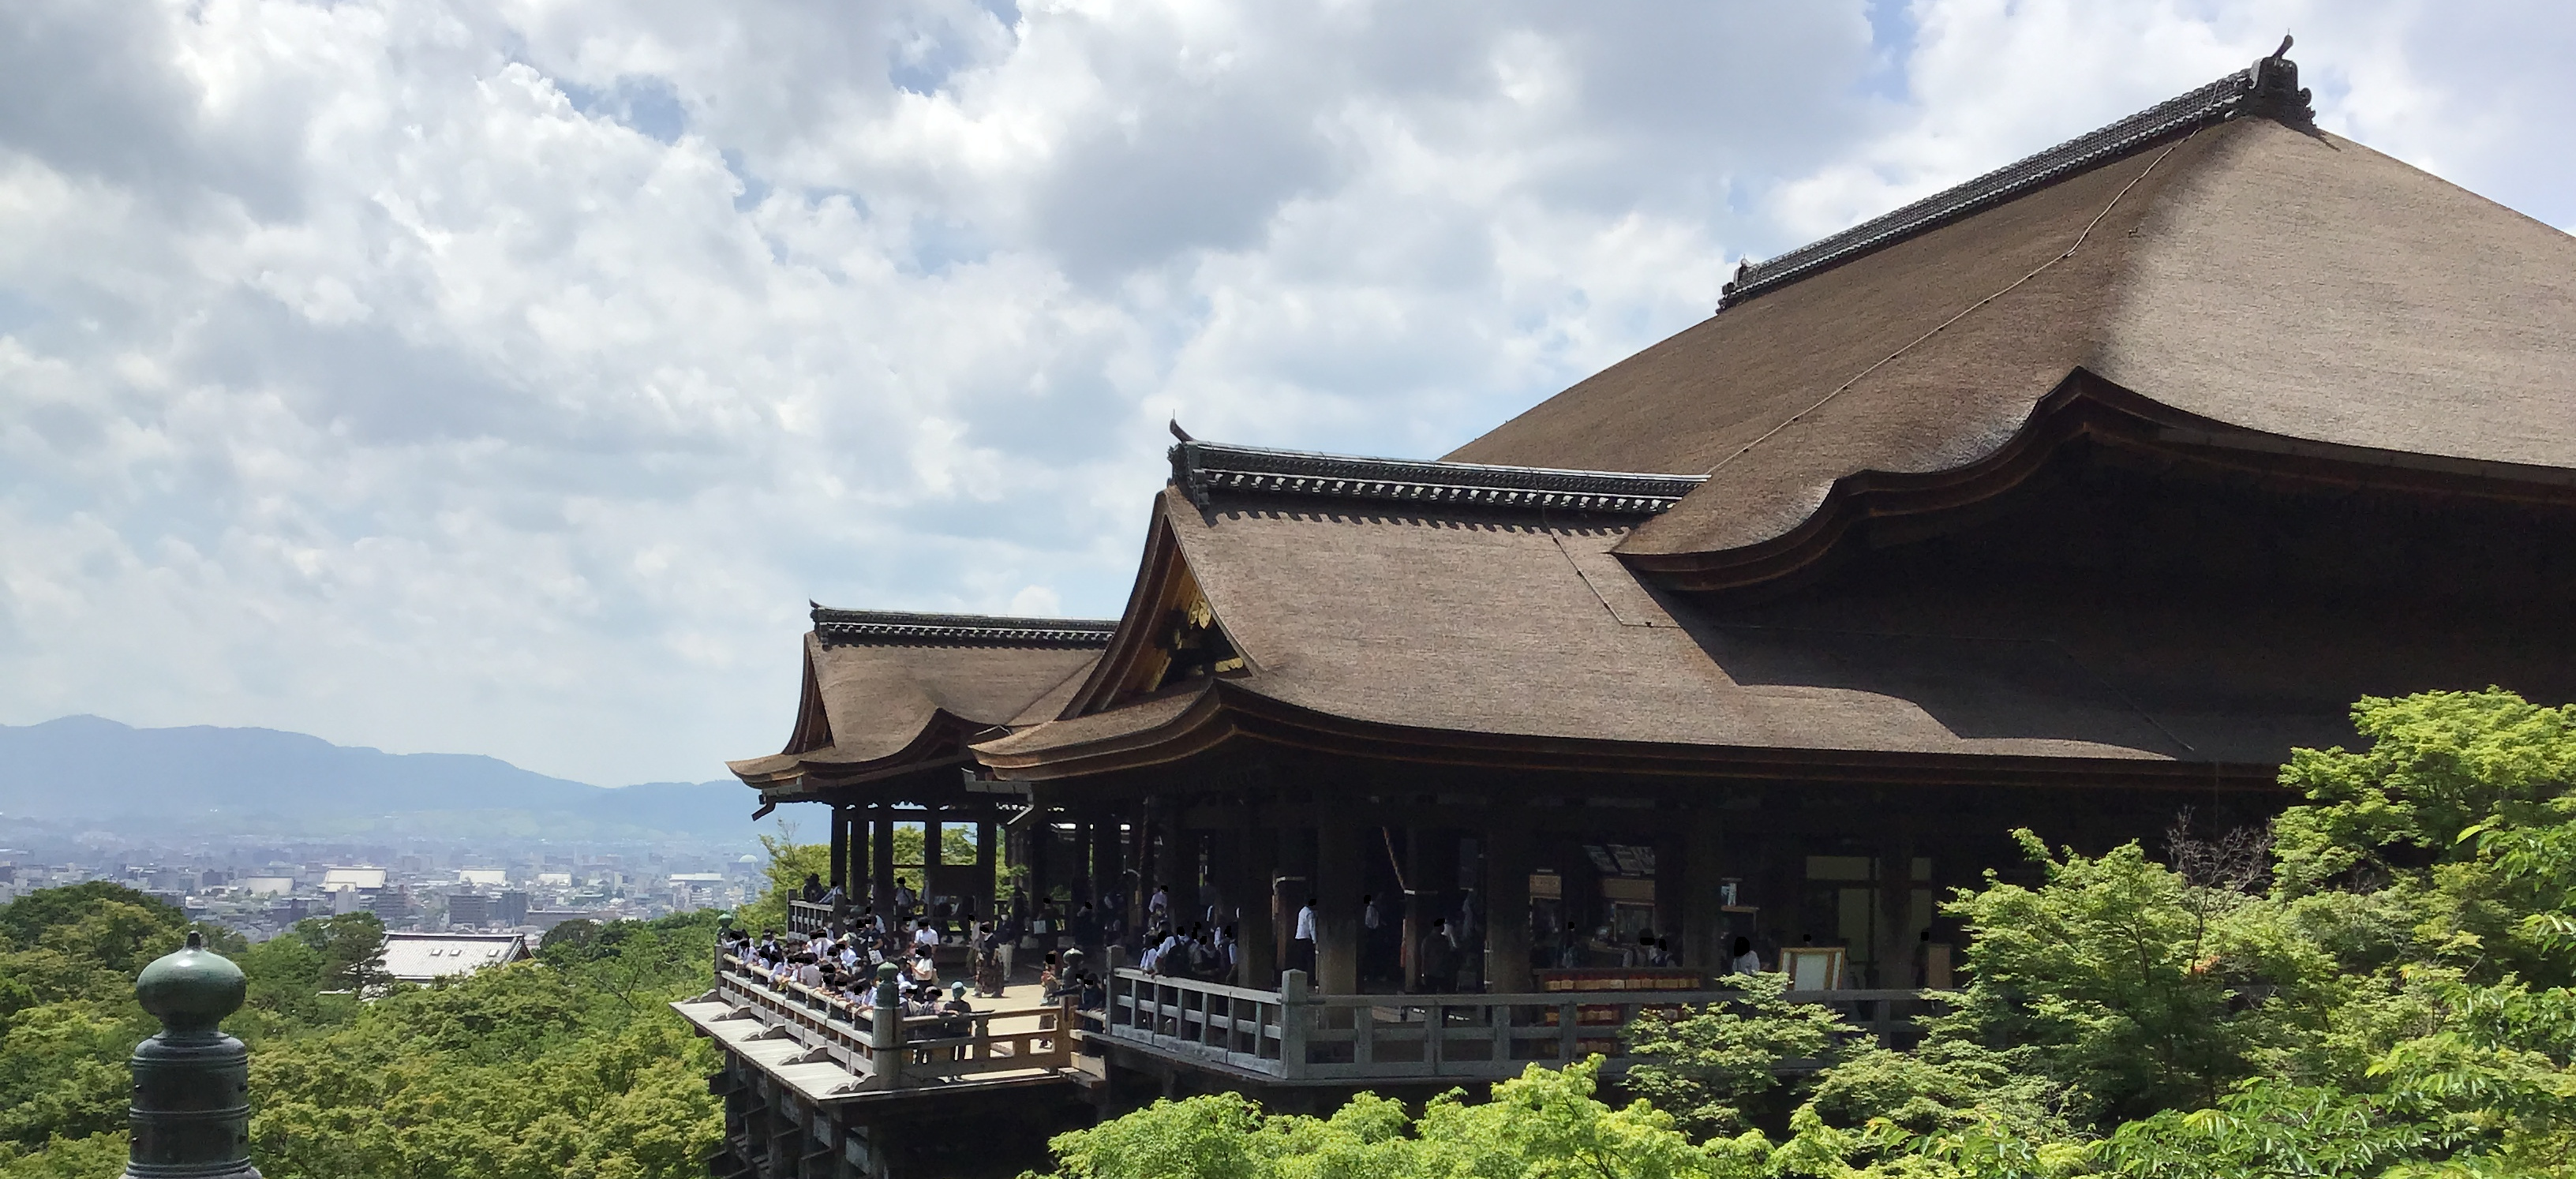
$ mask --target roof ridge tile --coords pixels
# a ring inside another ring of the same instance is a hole
[[[1815,274],[2207,126],[2245,116],[2264,116],[2295,126],[2308,126],[2313,120],[2309,91],[2298,86],[2298,66],[2285,57],[2292,41],[2285,37],[2280,50],[2248,67],[2132,115],[1862,223],[1767,260],[1744,260],[1721,293],[1720,311]]]
[[[1188,440],[1171,447],[1172,481],[1203,509],[1217,492],[1413,504],[1562,510],[1629,515],[1653,515],[1662,512],[1705,481],[1705,476],[1628,472],[1592,471],[1366,457],[1252,447]]]
[[[892,611],[832,609],[816,605],[811,611],[814,633],[827,644],[870,643],[1005,646],[1106,647],[1118,620],[1023,617]]]

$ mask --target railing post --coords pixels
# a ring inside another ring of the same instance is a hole
[[[1112,944],[1105,947],[1106,969],[1104,976],[1104,1006],[1102,1014],[1104,1034],[1116,1035],[1113,1029],[1117,1026],[1117,1012],[1109,997],[1115,994],[1114,988],[1121,982],[1121,972],[1126,966],[1126,952],[1122,945]],[[1137,999],[1136,984],[1128,979],[1128,1019],[1132,1028],[1136,1013]]]
[[[900,1086],[903,1057],[900,1011],[901,996],[898,981],[900,968],[892,962],[879,964],[871,1040],[872,1062],[875,1080],[879,1088],[893,1089]]]
[[[1288,1079],[1302,1079],[1307,1073],[1307,1036],[1310,1014],[1308,977],[1302,970],[1289,970],[1281,975],[1281,1063],[1283,1076]]]
[[[1375,1022],[1373,1006],[1365,1004],[1353,1008],[1353,1064],[1360,1066],[1375,1064],[1374,1043]]]

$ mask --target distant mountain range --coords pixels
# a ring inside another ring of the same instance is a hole
[[[0,827],[83,828],[107,824],[135,832],[203,831],[210,834],[508,836],[583,839],[750,838],[755,798],[739,782],[657,783],[605,788],[534,773],[488,755],[390,754],[371,748],[338,746],[309,735],[265,729],[200,727],[139,729],[95,716],[73,716],[28,726],[0,726]]]

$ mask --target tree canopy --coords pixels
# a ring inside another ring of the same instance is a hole
[[[252,1156],[270,1179],[560,1177],[639,1179],[699,1175],[721,1129],[720,1110],[704,1084],[714,1058],[664,1004],[704,988],[714,914],[598,925],[539,959],[422,987],[387,981],[377,965],[384,930],[371,913],[311,919],[257,946],[212,927],[208,943],[244,968],[249,998],[224,1027],[252,1045]],[[189,926],[178,910],[116,884],[92,883],[38,891],[0,909],[0,1179],[92,1179],[121,1172],[126,1157],[127,1054],[159,1026],[133,1002],[134,972],[181,943]]]

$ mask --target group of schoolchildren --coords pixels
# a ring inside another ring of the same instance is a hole
[[[1208,921],[1191,923],[1185,931],[1174,919],[1168,886],[1158,885],[1147,901],[1145,929],[1137,965],[1145,973],[1213,982],[1227,981],[1233,976],[1238,954],[1235,927],[1216,924],[1217,908],[1211,904]]]
[[[725,930],[724,952],[738,961],[744,973],[772,985],[794,984],[849,1012],[855,1020],[871,1019],[879,1002],[878,965],[891,961],[898,966],[894,979],[899,1015],[906,1017],[971,1014],[966,981],[951,982],[943,991],[930,944],[916,945],[907,957],[891,939],[870,937],[856,930],[831,938],[765,930],[755,939],[747,930]]]

